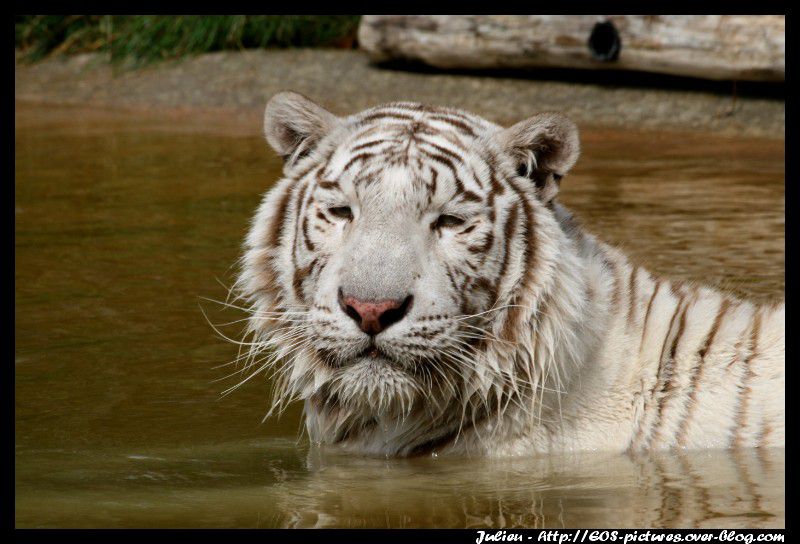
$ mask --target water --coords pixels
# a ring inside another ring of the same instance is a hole
[[[260,195],[276,177],[281,166],[258,135],[257,119],[243,126],[216,115],[145,115],[17,104],[15,163],[15,516],[17,527],[617,527],[784,527],[784,451],[662,453],[638,457],[598,454],[498,461],[445,459],[385,460],[320,454],[298,438],[301,421],[297,405],[278,420],[260,421],[267,408],[267,383],[255,379],[221,400],[218,393],[234,383],[219,366],[235,357],[235,347],[219,339],[205,322],[199,305],[218,323],[242,318],[198,297],[224,298],[234,261]],[[562,199],[594,230],[655,272],[697,279],[761,301],[784,296],[784,150],[782,141],[730,139],[695,134],[613,132],[584,129],[584,153],[574,174],[565,179]]]

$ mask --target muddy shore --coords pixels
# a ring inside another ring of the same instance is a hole
[[[638,87],[617,87],[585,82],[546,81],[513,77],[489,77],[477,74],[417,73],[373,67],[361,51],[301,49],[295,50],[257,50],[213,53],[132,70],[110,66],[99,53],[52,58],[35,64],[17,63],[15,73],[15,95],[17,102],[84,106],[181,117],[201,116],[209,121],[251,132],[260,132],[261,111],[267,99],[277,91],[289,89],[304,93],[337,113],[346,114],[387,101],[410,100],[464,108],[506,125],[541,111],[556,110],[565,112],[582,125],[596,127],[705,132],[721,135],[784,139],[785,102],[781,99],[727,95],[692,89],[658,89]]]

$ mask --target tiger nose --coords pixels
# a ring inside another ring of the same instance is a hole
[[[351,296],[344,296],[340,288],[339,293],[339,305],[346,314],[356,322],[361,330],[371,336],[377,335],[392,325],[402,320],[408,312],[413,302],[413,296],[409,295],[404,299],[391,299],[376,301],[363,301]]]

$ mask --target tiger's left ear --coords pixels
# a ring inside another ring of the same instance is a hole
[[[580,145],[577,126],[565,115],[558,113],[541,113],[500,132],[498,136],[501,145],[518,163],[518,174],[531,180],[535,185],[540,198],[543,202],[548,203],[557,195],[561,179],[573,166],[577,160],[580,152]]]

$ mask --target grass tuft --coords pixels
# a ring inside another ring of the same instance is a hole
[[[234,49],[280,47],[353,47],[360,16],[344,15],[318,16],[305,15],[217,16],[129,16],[73,15],[69,16],[23,15],[15,17],[15,46],[22,51],[24,61],[36,61],[51,55],[94,51],[107,53],[112,62],[131,61],[135,64],[144,64],[155,61],[180,58],[204,52]]]

